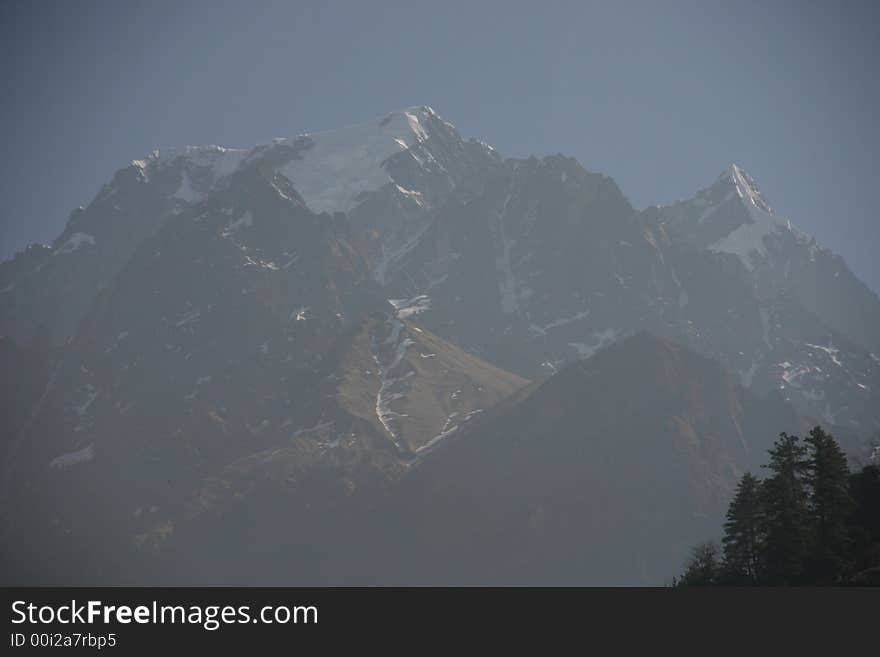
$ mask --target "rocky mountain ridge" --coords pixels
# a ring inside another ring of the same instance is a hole
[[[482,534],[484,555],[467,566],[474,577],[511,535],[526,546],[492,571],[499,582],[511,579],[519,558],[538,582],[553,558],[527,526],[542,526],[561,541],[583,546],[587,534],[569,532],[575,516],[557,511],[574,498],[578,512],[604,522],[591,501],[615,490],[627,464],[689,512],[655,522],[677,528],[649,555],[621,557],[613,572],[643,570],[645,583],[677,570],[670,560],[689,537],[711,535],[704,523],[692,534],[687,513],[713,523],[738,473],[752,466],[776,431],[822,423],[859,459],[880,426],[880,300],[850,273],[844,262],[775,214],[750,175],[734,164],[694,198],[663,207],[635,210],[613,180],[560,155],[510,160],[479,140],[464,139],[429,107],[412,107],[350,128],[271,141],[246,151],[210,146],[156,152],[121,169],[86,208],[77,209],[52,246],[34,245],[0,266],[0,354],[28,380],[5,410],[4,542],[24,576],[42,577],[59,546],[76,547],[59,578],[74,564],[83,580],[121,581],[127,566],[164,568],[214,544],[225,526],[275,527],[309,564],[315,544],[348,540],[358,554],[332,552],[338,570],[317,582],[364,576],[368,564],[394,582],[420,570],[415,555],[448,549],[464,558],[463,535]],[[474,499],[494,489],[495,505],[445,506],[435,500],[458,488]],[[394,531],[394,509],[433,538],[426,544]],[[393,550],[363,519],[372,518],[407,551]],[[428,579],[453,577],[441,561]],[[587,452],[617,471],[596,470]],[[253,549],[280,558],[265,541]],[[290,529],[277,528],[285,513],[292,513]],[[106,561],[115,549],[129,561]]]

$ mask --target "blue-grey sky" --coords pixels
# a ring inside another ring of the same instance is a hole
[[[204,143],[246,147],[272,138],[352,124],[408,105],[429,104],[466,135],[479,137],[510,157],[560,152],[577,157],[586,168],[612,175],[637,208],[690,196],[733,161],[750,171],[775,209],[844,257],[861,278],[880,291],[880,226],[876,211],[877,159],[880,154],[880,76],[877,71],[880,9],[870,2],[757,1],[601,2],[429,1],[170,1],[0,0],[0,136],[0,257],[5,258],[30,241],[52,241],[75,206],[86,205],[117,168],[157,147]]]

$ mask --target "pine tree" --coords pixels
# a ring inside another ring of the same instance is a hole
[[[732,584],[754,584],[758,582],[760,552],[763,530],[763,518],[760,495],[760,482],[750,473],[746,473],[739,482],[734,498],[729,505],[724,526],[725,533],[722,540],[724,553],[724,565],[725,579]]]
[[[798,436],[783,433],[769,451],[770,461],[767,467],[772,474],[761,487],[761,501],[766,521],[766,536],[761,548],[762,564],[761,582],[773,585],[790,585],[799,583],[802,578],[804,564],[808,553],[810,534],[807,491],[804,480],[807,470],[806,447],[801,444]]]
[[[871,463],[850,477],[850,490],[855,503],[855,508],[851,518],[850,534],[853,540],[853,550],[854,556],[852,573],[857,583],[872,583],[880,586],[880,466]]]
[[[720,569],[719,549],[716,543],[709,541],[698,545],[692,549],[692,555],[680,580],[675,583],[676,586],[709,586],[719,583]]]
[[[810,561],[811,579],[816,583],[829,583],[835,581],[845,570],[851,562],[851,543],[848,524],[854,509],[854,502],[850,494],[849,485],[850,474],[845,455],[832,437],[818,426],[811,430],[805,441],[809,447],[808,478],[811,490],[810,509],[813,540]]]
[[[866,466],[859,472],[852,475],[850,479],[850,491],[855,501],[856,505],[853,517],[853,525],[859,529],[861,547],[873,543],[880,543],[880,465],[871,464]]]
[[[741,479],[727,513],[723,541],[723,563],[719,565],[719,550],[713,543],[703,543],[694,548],[682,577],[673,580],[673,586],[738,585],[754,583],[765,585],[789,585],[794,584],[827,585],[839,583],[880,586],[880,465],[871,464],[850,475],[845,455],[832,437],[816,426],[802,444],[799,437],[782,433],[769,452],[771,477],[762,482],[748,473]]]

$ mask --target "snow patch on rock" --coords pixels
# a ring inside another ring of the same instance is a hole
[[[570,342],[569,345],[575,349],[579,358],[586,359],[592,356],[601,349],[613,343],[621,333],[615,329],[607,329],[593,334],[594,340],[589,344],[581,342]]]
[[[302,158],[293,160],[279,168],[279,172],[289,179],[311,209],[317,212],[348,212],[356,205],[364,192],[377,190],[393,181],[383,165],[388,158],[427,139],[428,135],[419,118],[427,111],[423,108],[413,108],[400,112],[392,113],[382,119],[331,131],[299,136],[308,138],[310,145],[302,154]],[[277,140],[282,143],[294,140]]]
[[[425,295],[418,295],[408,299],[388,299],[388,301],[397,311],[397,316],[401,319],[405,319],[431,309],[431,300],[429,296]]]
[[[86,246],[94,246],[96,242],[95,238],[90,234],[81,232],[77,232],[72,234],[61,246],[56,249],[53,255],[59,255],[72,253]]]
[[[82,449],[61,455],[51,460],[48,464],[50,468],[64,470],[76,465],[90,461],[94,458],[94,444],[90,444],[82,448]]]

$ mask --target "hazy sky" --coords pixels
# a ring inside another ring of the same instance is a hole
[[[87,204],[116,169],[160,146],[206,143],[246,147],[269,139],[356,123],[409,105],[429,104],[466,136],[477,136],[510,157],[560,152],[577,157],[586,168],[612,175],[637,208],[690,196],[734,161],[750,172],[775,210],[843,256],[861,278],[880,291],[880,229],[876,209],[880,122],[880,76],[877,71],[880,9],[870,2],[751,1],[635,2],[389,1],[338,2],[178,0],[172,2],[0,0],[0,72],[4,84],[0,109],[0,257],[5,258],[30,241],[52,241],[75,206]]]

